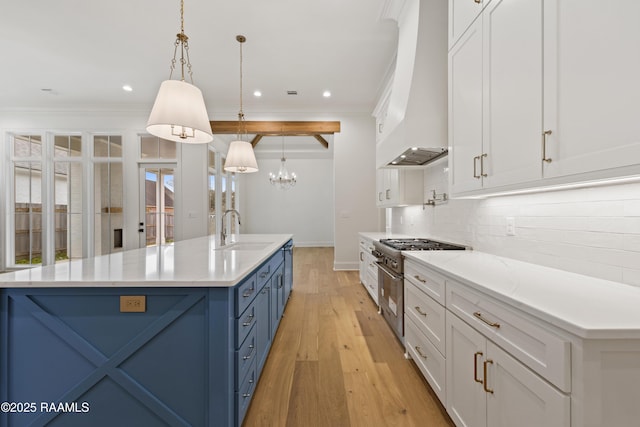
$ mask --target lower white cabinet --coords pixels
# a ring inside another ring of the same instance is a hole
[[[377,265],[375,262],[375,257],[372,255],[373,245],[372,241],[361,237],[359,247],[359,273],[360,281],[368,292],[376,304],[378,304],[378,274]]]
[[[473,427],[540,427],[570,427],[570,397],[555,388],[484,336],[450,312],[446,312],[446,326],[447,353],[446,376],[446,407],[456,426]]]

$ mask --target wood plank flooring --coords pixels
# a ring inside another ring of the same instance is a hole
[[[453,427],[452,423],[437,399],[413,362],[404,358],[404,349],[384,320],[377,312],[377,308],[360,282],[357,271],[333,272],[333,248],[294,248],[294,288],[244,422],[243,426],[323,427],[364,426],[369,427],[406,426]]]

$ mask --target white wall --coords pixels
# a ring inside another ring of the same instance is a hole
[[[346,116],[342,118],[342,130],[340,134],[336,134],[334,152],[334,169],[336,186],[335,193],[335,251],[334,268],[338,270],[349,269],[358,269],[359,264],[358,258],[359,248],[358,231],[379,231],[380,225],[381,211],[376,207],[375,126],[375,119],[367,114],[358,115]]]
[[[481,200],[452,200],[442,205],[423,208],[419,206],[392,209],[392,232],[431,237],[471,245],[474,249],[534,263],[633,285],[640,286],[640,182],[614,185],[529,194],[497,197]],[[437,188],[446,190],[445,173],[446,163],[439,162],[434,166],[428,168],[425,178],[426,189]],[[506,236],[506,217],[513,217],[515,224],[515,236]]]
[[[270,184],[268,177],[270,172],[277,173],[281,163],[279,159],[258,158],[259,172],[242,176],[241,208],[242,220],[241,233],[290,233],[294,235],[294,244],[298,246],[334,246],[333,226],[334,222],[333,181],[333,159],[308,159],[288,158],[286,164],[289,172],[295,172],[298,177],[296,185],[288,190],[282,190]]]

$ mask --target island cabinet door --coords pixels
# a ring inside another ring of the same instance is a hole
[[[0,402],[27,402],[35,404],[27,412],[0,412],[0,426],[90,426],[94,427],[179,425],[206,426],[231,425],[234,419],[233,392],[234,370],[229,368],[233,363],[232,338],[228,331],[232,330],[234,299],[231,289],[177,288],[72,288],[8,289],[0,291]]]
[[[270,310],[271,289],[269,284],[263,287],[258,294],[255,301],[256,311],[257,345],[257,354],[258,372],[261,372],[263,366],[266,360],[271,344]]]

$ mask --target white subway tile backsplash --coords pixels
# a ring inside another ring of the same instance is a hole
[[[393,232],[426,236],[469,245],[475,249],[503,256],[624,283],[640,286],[640,183],[624,184],[522,195],[496,197],[483,200],[451,200],[435,207],[411,207],[395,209],[391,226]],[[425,172],[425,186],[430,179],[427,189],[436,185],[446,192],[441,171],[429,173],[427,168]],[[516,236],[506,236],[506,217],[514,217]],[[400,224],[398,220],[401,212],[407,218],[410,214],[412,225]]]

